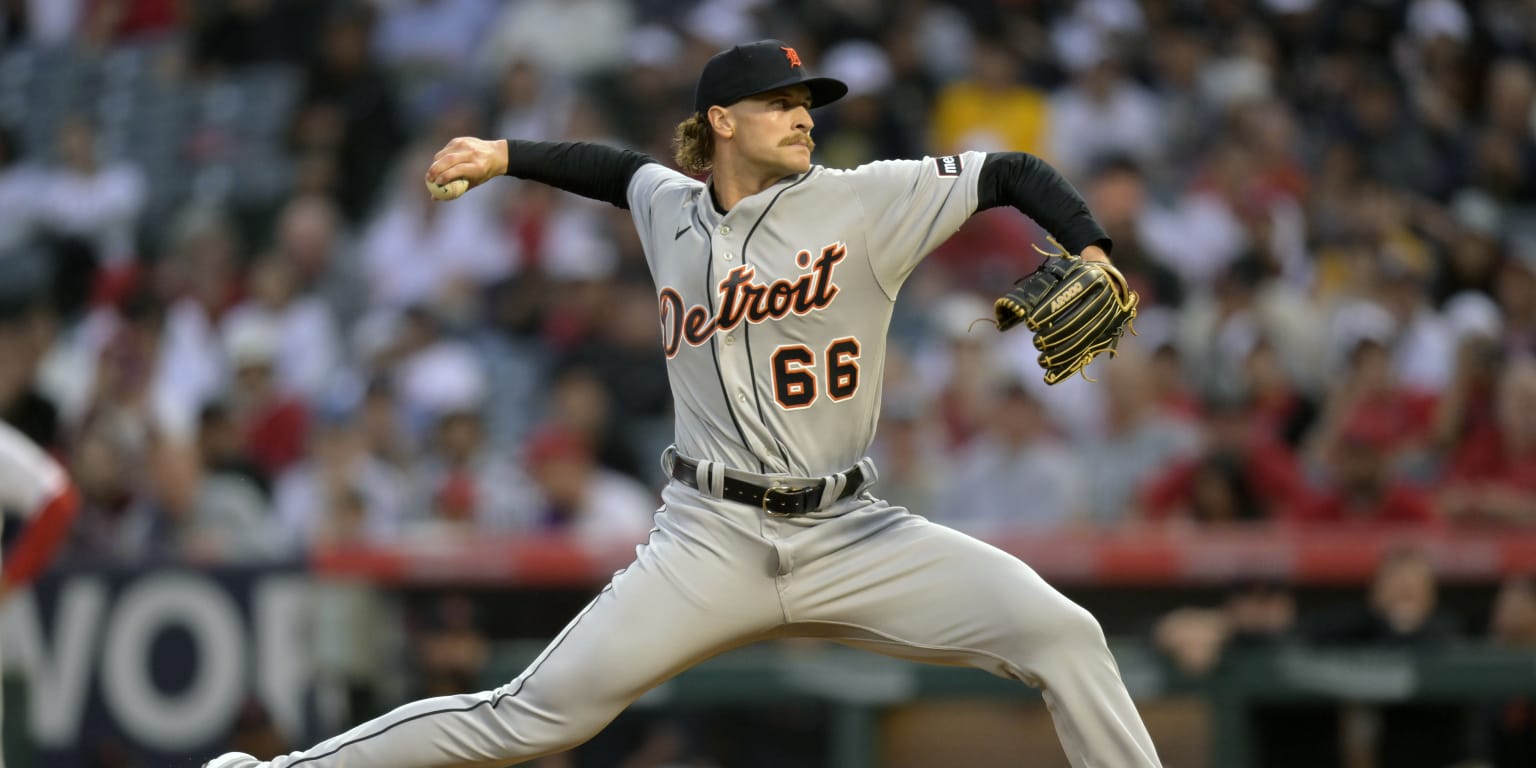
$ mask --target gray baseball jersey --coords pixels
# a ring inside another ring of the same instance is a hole
[[[879,410],[887,331],[898,289],[921,258],[957,230],[976,208],[976,179],[984,155],[973,153],[939,159],[877,162],[847,172],[818,167],[747,198],[722,215],[703,184],[655,163],[642,168],[629,183],[630,206],[658,291],[663,337],[676,404],[676,445],[682,455],[719,461],[730,467],[769,474],[817,477],[845,470],[863,457],[874,435]]]
[[[808,514],[782,515],[724,497],[723,479],[838,489],[875,475],[865,453],[873,437],[879,409],[887,330],[898,289],[917,263],[975,212],[982,153],[959,156],[876,163],[845,172],[818,167],[743,199],[727,213],[718,212],[705,185],[654,163],[631,177],[626,195],[656,283],[664,345],[676,406],[676,443],[667,460],[697,462],[695,483],[670,482],[650,538],[637,555],[518,678],[492,691],[417,701],[315,747],[270,762],[278,768],[492,768],[569,749],[596,733],[642,693],[703,659],[748,643],[778,637],[813,636],[908,659],[976,667],[1042,688],[1070,764],[1079,768],[1147,768],[1158,759],[1094,618],[1048,585],[1023,562],[991,546],[864,493],[826,492]],[[267,764],[232,754],[210,764],[211,768],[246,768]]]

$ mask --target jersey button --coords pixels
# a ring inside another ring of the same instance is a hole
[[[734,335],[727,335],[724,340],[726,345],[734,345]]]
[[[733,258],[733,254],[729,252],[726,252],[723,256],[725,260],[732,260]]]
[[[740,403],[746,404],[748,399],[745,393],[739,393],[737,398]]]
[[[727,235],[731,232],[731,228],[727,225],[721,225],[718,229],[718,233],[721,235]]]

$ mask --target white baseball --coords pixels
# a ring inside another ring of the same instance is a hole
[[[445,185],[440,185],[427,179],[426,185],[432,197],[437,200],[452,200],[466,192],[469,187],[467,179],[460,178],[449,182]]]

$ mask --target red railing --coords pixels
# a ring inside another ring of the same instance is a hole
[[[1198,529],[1176,526],[1138,526],[1101,530],[1078,529],[1040,533],[1019,532],[990,536],[987,540],[1018,556],[1055,583],[1166,586],[1227,583],[1234,580],[1261,578],[1308,584],[1348,584],[1366,581],[1384,554],[1400,548],[1417,548],[1427,553],[1447,581],[1494,581],[1511,574],[1536,574],[1536,530],[1343,527],[1257,527]],[[561,536],[475,537],[416,539],[389,546],[333,546],[314,551],[311,561],[318,574],[396,584],[463,583],[516,586],[576,586],[602,582],[633,558],[633,545],[590,547]]]

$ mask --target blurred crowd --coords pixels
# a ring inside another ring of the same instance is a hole
[[[1143,296],[1137,335],[1082,380],[1044,387],[1028,335],[989,329],[990,298],[1037,264],[1046,233],[1012,210],[978,215],[915,272],[897,307],[875,454],[883,496],[975,533],[1138,522],[1504,525],[1536,524],[1536,7],[1517,0],[901,0],[10,0],[0,16],[0,414],[66,459],[85,497],[71,552],[100,560],[285,558],[319,543],[568,530],[595,544],[642,539],[651,524],[672,417],[654,293],[626,212],[528,183],[502,179],[447,205],[429,201],[421,180],[432,153],[455,135],[612,142],[670,162],[670,140],[704,60],[733,43],[770,35],[792,42],[812,70],[846,80],[851,97],[816,113],[817,162],[835,166],[972,149],[1032,151],[1065,173],[1116,241],[1112,257]]]
[[[1385,555],[1359,603],[1303,612],[1293,586],[1275,581],[1254,581],[1233,586],[1219,606],[1179,608],[1156,621],[1150,638],[1176,670],[1197,679],[1231,670],[1232,659],[1306,647],[1434,656],[1480,641],[1488,648],[1519,654],[1536,654],[1536,581],[1524,576],[1504,580],[1493,597],[1484,628],[1441,601],[1442,580],[1428,556],[1406,548]],[[1365,765],[1399,768],[1511,768],[1536,764],[1536,699],[1517,696],[1492,696],[1468,702],[1420,696],[1411,701],[1343,702],[1338,708],[1280,701],[1258,703],[1247,716],[1254,735],[1253,751],[1265,768],[1326,768]],[[1328,670],[1324,664],[1313,675],[1342,674],[1338,668]]]

